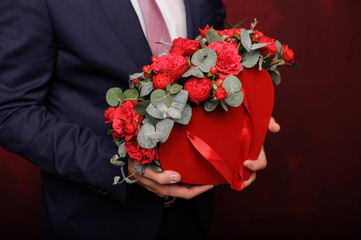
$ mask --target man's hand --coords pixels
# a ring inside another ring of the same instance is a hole
[[[244,188],[250,185],[256,178],[256,171],[264,169],[266,167],[267,163],[266,155],[263,146],[257,160],[246,160],[243,165],[248,169],[252,171],[252,173],[250,177],[247,181],[244,182]],[[276,122],[274,118],[272,117],[270,121],[269,126],[268,128],[270,132],[276,133],[280,131],[280,125]]]
[[[213,185],[209,185],[187,186],[178,184],[182,178],[179,173],[174,171],[168,170],[161,172],[157,172],[147,167],[143,175],[134,174],[132,178],[138,179],[137,183],[145,188],[150,191],[161,197],[171,196],[179,198],[190,199],[200,194],[209,190],[215,186]],[[135,159],[130,159],[128,166],[128,171],[129,175],[133,174],[133,170],[132,167],[139,164]]]

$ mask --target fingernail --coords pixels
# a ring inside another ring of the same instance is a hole
[[[178,175],[177,174],[173,174],[171,175],[170,176],[170,181],[171,183],[175,183],[179,182],[180,179]]]

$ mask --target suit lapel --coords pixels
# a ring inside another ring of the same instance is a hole
[[[98,3],[119,39],[140,70],[144,65],[148,65],[150,63],[150,59],[152,55],[147,41],[145,37],[140,24],[137,16],[130,1],[118,0],[96,0]]]

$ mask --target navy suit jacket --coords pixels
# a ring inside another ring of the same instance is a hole
[[[69,236],[82,238],[127,239],[143,235],[151,239],[157,235],[163,207],[164,200],[136,185],[123,184],[116,186],[112,185],[113,177],[119,174],[119,169],[110,164],[108,159],[116,153],[116,148],[107,134],[107,127],[104,123],[103,113],[107,106],[105,96],[107,89],[117,86],[128,88],[128,74],[142,71],[142,66],[150,64],[151,52],[130,1],[126,0],[0,0],[0,145],[6,149],[22,156],[37,165],[42,171],[42,196],[44,228],[50,238],[69,239]],[[193,38],[197,35],[198,27],[204,28],[207,23],[221,29],[225,9],[219,0],[185,0],[188,37]]]

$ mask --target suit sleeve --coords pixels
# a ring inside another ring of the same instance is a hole
[[[56,58],[56,44],[45,0],[0,0],[0,145],[6,149],[16,153],[31,161],[44,171],[70,181],[107,192],[109,196],[121,201],[125,201],[126,184],[112,186],[113,177],[119,174],[119,168],[112,166],[109,162],[110,157],[117,151],[110,138],[103,136],[97,136],[91,129],[69,122],[65,119],[54,115],[47,109],[47,94],[51,87],[52,76],[55,70]]]

